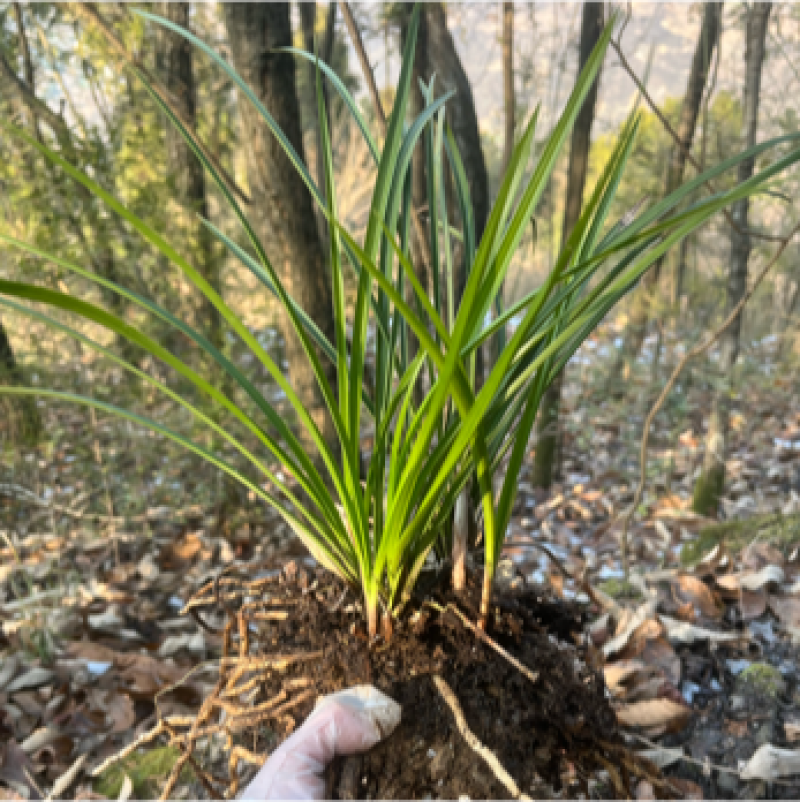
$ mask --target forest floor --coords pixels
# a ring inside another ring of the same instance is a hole
[[[628,745],[656,762],[686,798],[800,798],[800,414],[800,404],[789,383],[775,377],[749,384],[736,401],[723,523],[698,517],[689,511],[691,489],[702,455],[701,424],[709,390],[700,386],[687,390],[684,411],[658,419],[653,433],[646,489],[629,531],[630,575],[625,581],[619,539],[638,473],[635,415],[623,415],[609,401],[588,403],[584,383],[568,384],[562,481],[547,492],[535,490],[523,474],[501,573],[507,585],[541,585],[562,598],[587,604],[589,650],[602,672]],[[201,503],[187,504],[174,483],[197,483],[198,468],[189,460],[161,483],[154,505],[134,515],[120,514],[118,486],[126,480],[122,460],[148,459],[149,453],[109,445],[121,432],[108,428],[99,457],[88,444],[85,451],[107,470],[90,480],[78,477],[84,461],[62,445],[41,447],[16,460],[37,472],[37,483],[24,482],[20,470],[0,490],[0,798],[155,798],[178,756],[177,749],[153,744],[94,777],[93,772],[109,757],[153,727],[160,715],[192,716],[213,688],[221,638],[181,609],[200,586],[235,565],[258,577],[291,559],[310,560],[270,513],[248,501],[224,514]],[[82,436],[74,411],[52,411],[48,426],[66,444]],[[192,799],[203,792],[187,770],[172,795]],[[654,798],[656,791],[644,780],[630,789],[638,799]],[[220,760],[219,746],[210,744],[210,760]],[[592,787],[602,796],[602,772]]]

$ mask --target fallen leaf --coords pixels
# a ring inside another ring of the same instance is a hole
[[[785,580],[785,573],[779,566],[769,565],[758,571],[745,571],[716,577],[716,583],[721,589],[730,593],[735,593],[741,589],[755,591],[765,588],[778,586]]]
[[[667,637],[671,643],[681,643],[690,644],[697,641],[708,640],[714,642],[733,642],[742,640],[744,636],[737,634],[718,632],[676,620],[662,614],[659,618],[666,630]]]
[[[5,656],[0,664],[0,690],[4,689],[16,674],[19,666],[19,660],[17,656],[12,654],[12,655]]]
[[[742,738],[747,736],[749,728],[747,721],[729,720],[725,722],[725,731],[737,738]]]
[[[39,791],[30,779],[34,771],[34,765],[28,756],[13,739],[4,744],[0,744],[0,780],[16,788],[22,788],[27,790],[27,799],[40,800],[42,797]]]
[[[682,750],[678,748],[672,748],[656,747],[636,752],[637,756],[644,758],[655,764],[658,768],[663,769],[679,761],[684,755]]]
[[[181,567],[195,558],[202,548],[202,543],[200,538],[197,533],[188,533],[181,538],[173,543],[161,553],[159,560],[162,568],[166,570],[173,570]]]
[[[770,595],[769,600],[769,606],[772,611],[785,627],[796,629],[800,626],[800,599],[791,597],[781,597]]]
[[[707,618],[720,618],[723,611],[719,602],[710,589],[703,581],[691,575],[683,574],[674,578],[670,584],[674,598],[678,604],[691,603],[695,609],[699,610],[700,614]]]
[[[794,743],[800,740],[800,718],[794,717],[793,718],[784,720],[784,729],[786,740],[790,743]]]
[[[704,800],[702,788],[696,783],[690,780],[679,778],[669,778],[670,785],[680,791],[683,799],[690,800]]]
[[[603,652],[607,659],[624,650],[628,644],[634,632],[654,614],[656,608],[656,604],[655,600],[648,600],[635,611],[625,623],[624,628],[620,630],[621,624],[618,627],[617,634],[603,646]]]
[[[87,700],[91,709],[96,709],[104,714],[112,732],[123,732],[130,729],[135,722],[134,704],[130,697],[116,690],[109,690],[91,689],[87,694]]]
[[[639,702],[622,707],[616,711],[618,721],[623,726],[639,729],[645,729],[664,728],[668,731],[676,731],[682,729],[688,721],[692,713],[691,709],[686,706],[667,699],[659,699]]]
[[[743,620],[746,621],[751,621],[761,617],[767,609],[767,595],[764,590],[750,591],[741,588],[740,593],[739,604]]]
[[[679,685],[681,678],[681,660],[667,639],[662,635],[656,638],[648,640],[639,658],[648,665],[656,667],[661,670],[669,681],[675,686]]]
[[[781,567],[784,565],[784,557],[780,550],[772,544],[765,542],[758,542],[752,544],[744,550],[741,556],[741,560],[743,567],[750,569],[759,570],[770,565]]]
[[[745,780],[759,779],[769,781],[773,781],[785,776],[800,774],[800,752],[776,747],[771,744],[765,744],[757,749],[740,773],[741,778]]]
[[[718,571],[723,570],[729,567],[731,563],[730,558],[724,544],[717,544],[714,548],[699,561],[694,570],[695,573],[698,577],[711,576],[715,575]]]
[[[158,651],[159,657],[168,657],[172,656],[183,649],[196,654],[204,654],[206,648],[205,639],[202,632],[197,632],[188,634],[170,636],[165,639]]]
[[[52,671],[40,667],[36,667],[21,675],[8,684],[4,692],[9,695],[15,694],[21,691],[40,687],[49,683],[55,676]]]

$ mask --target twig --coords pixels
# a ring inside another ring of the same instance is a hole
[[[522,793],[514,780],[503,767],[494,753],[482,744],[469,728],[459,702],[454,693],[445,680],[437,675],[433,675],[434,684],[455,718],[456,726],[459,732],[469,747],[489,765],[498,781],[505,787],[514,799],[527,800],[531,798]]]
[[[496,651],[532,682],[536,683],[539,676],[538,672],[533,672],[516,658],[508,652],[487,634],[465,616],[458,608],[451,604],[444,608],[432,601],[427,601],[426,604],[442,614],[449,610],[455,613],[460,620],[480,639]]]
[[[623,528],[620,539],[622,563],[626,576],[628,572],[628,534],[631,521],[641,500],[646,482],[646,473],[647,453],[650,431],[653,421],[687,363],[708,350],[739,315],[760,284],[796,235],[800,230],[800,222],[786,236],[781,238],[781,245],[762,269],[751,286],[721,324],[704,341],[688,351],[678,363],[645,420],[640,449],[640,463],[639,480],[631,506],[623,518]]]
[[[610,43],[615,50],[622,66],[632,80],[652,111],[675,142],[684,152],[688,161],[701,174],[703,169],[691,153],[691,149],[678,135],[648,93],[646,88],[635,73],[628,62],[623,53],[620,44],[612,39]],[[729,211],[725,209],[723,214],[730,226],[742,236],[748,236],[766,241],[782,242],[782,237],[749,229],[745,230],[733,219]],[[706,179],[705,183],[714,195],[718,192],[711,179]]]
[[[46,798],[46,802],[56,798],[64,798],[65,792],[78,776],[88,758],[88,752],[77,758],[70,768],[62,775],[55,782],[50,793]]]

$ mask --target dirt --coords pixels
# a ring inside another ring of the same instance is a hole
[[[523,792],[543,798],[562,789],[570,797],[589,792],[588,779],[607,766],[619,744],[615,715],[606,699],[602,675],[589,666],[581,635],[585,624],[585,607],[553,598],[539,587],[498,598],[489,630],[492,639],[539,675],[534,682],[470,630],[447,605],[455,605],[471,620],[476,620],[477,590],[473,582],[461,598],[442,585],[428,596],[445,611],[441,612],[415,599],[397,620],[391,639],[376,638],[371,644],[364,630],[360,597],[325,571],[299,569],[270,590],[270,605],[287,606],[292,612],[285,621],[259,622],[250,647],[250,655],[323,651],[322,658],[268,681],[263,688],[264,699],[276,694],[287,678],[311,675],[317,692],[323,694],[370,682],[402,705],[402,722],[391,737],[361,758],[336,762],[329,770],[332,795],[337,798],[509,798],[509,792],[458,732],[452,715],[431,679],[434,674],[444,678],[461,704],[468,725],[479,741],[492,751]],[[310,702],[279,735],[284,736],[310,712]],[[250,744],[269,735],[263,730],[243,734],[242,743]]]

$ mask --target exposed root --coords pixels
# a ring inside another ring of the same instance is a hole
[[[232,748],[229,758],[229,775],[231,779],[230,785],[224,796],[229,799],[234,797],[238,791],[238,780],[239,776],[238,767],[239,762],[242,761],[261,767],[266,763],[267,756],[254,753],[239,745]]]
[[[438,691],[454,716],[457,729],[469,747],[487,763],[497,779],[508,791],[514,799],[530,800],[530,798],[521,792],[516,783],[501,764],[493,752],[483,745],[469,728],[459,702],[451,688],[443,678],[437,675],[433,675],[433,680]]]
[[[314,702],[316,691],[311,677],[295,677],[282,681],[278,690],[268,699],[252,704],[251,699],[264,684],[279,676],[291,666],[318,659],[323,655],[320,651],[260,656],[252,655],[250,621],[283,621],[290,615],[287,609],[295,600],[262,598],[252,602],[275,578],[247,581],[241,574],[232,576],[225,572],[206,584],[184,606],[183,611],[196,615],[198,611],[210,607],[224,611],[228,620],[222,631],[222,657],[196,666],[175,683],[161,689],[155,699],[158,720],[155,726],[119,752],[106,760],[91,773],[99,776],[112,765],[164,736],[169,744],[181,751],[162,790],[161,799],[170,798],[184,766],[190,766],[211,798],[233,798],[239,787],[238,767],[241,761],[262,766],[268,757],[233,742],[233,736],[252,730],[265,722],[271,722],[270,728],[289,732],[295,727],[295,719],[289,714],[299,706]],[[217,682],[196,716],[164,716],[159,705],[160,697],[178,688],[207,667],[218,671]],[[227,778],[214,777],[201,766],[195,754],[198,743],[214,736],[223,737],[229,754]],[[232,609],[231,604],[239,604],[239,610]]]

